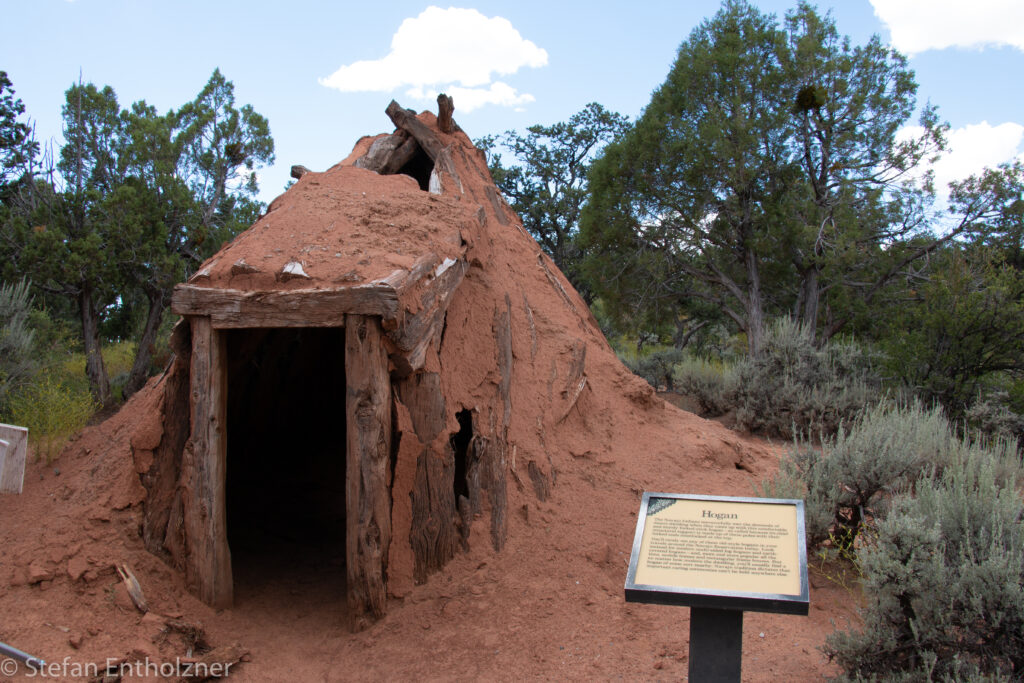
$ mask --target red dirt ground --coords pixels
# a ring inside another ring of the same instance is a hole
[[[302,556],[282,557],[279,566],[263,573],[263,586],[248,585],[239,571],[236,607],[215,613],[187,593],[181,577],[141,547],[137,481],[128,462],[117,462],[105,445],[132,427],[123,410],[99,428],[88,429],[52,465],[31,464],[23,494],[0,497],[0,640],[50,661],[95,662],[129,657],[169,662],[188,653],[180,636],[163,634],[163,620],[140,614],[130,602],[112,565],[127,561],[138,577],[153,613],[203,624],[211,646],[240,645],[251,653],[231,670],[231,681],[446,680],[681,680],[687,673],[689,609],[625,603],[623,585],[641,491],[648,490],[743,495],[775,466],[775,448],[666,405],[679,425],[678,441],[668,450],[647,442],[638,424],[632,453],[574,457],[561,472],[548,502],[529,501],[515,508],[507,546],[498,554],[481,541],[402,599],[392,601],[385,619],[356,635],[346,629],[343,569],[305,566]],[[852,594],[812,571],[811,611],[808,617],[746,613],[744,625],[744,681],[810,681],[835,672],[817,649],[829,632],[856,619]],[[748,455],[743,469],[709,451],[695,463],[668,453],[700,452],[712,441]]]

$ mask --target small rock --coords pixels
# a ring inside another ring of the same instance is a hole
[[[89,564],[86,558],[81,556],[76,556],[68,560],[67,572],[72,581],[78,581],[89,571]]]
[[[55,573],[38,560],[33,560],[28,567],[27,580],[28,584],[37,584],[52,579]]]
[[[83,640],[82,634],[76,633],[69,636],[68,642],[71,647],[76,650],[80,648]]]
[[[92,636],[96,636],[100,633],[102,629],[94,625],[92,625],[86,628],[88,634]]]

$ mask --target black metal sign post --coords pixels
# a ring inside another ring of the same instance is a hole
[[[803,501],[794,500],[651,493],[643,494],[625,587],[626,601],[689,606],[691,610],[690,629],[689,679],[698,683],[739,682],[741,672],[743,611],[755,611],[807,615],[809,607]]]

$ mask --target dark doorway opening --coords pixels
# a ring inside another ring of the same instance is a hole
[[[408,162],[397,171],[397,174],[403,174],[408,175],[415,179],[419,185],[421,190],[426,191],[429,189],[429,180],[434,167],[434,162],[423,149],[417,146],[417,152]]]
[[[297,610],[315,608],[324,603],[345,603],[345,497],[346,439],[344,329],[338,328],[231,329],[227,335],[228,374],[226,484],[227,532],[231,553],[236,607],[245,608],[246,604]]]

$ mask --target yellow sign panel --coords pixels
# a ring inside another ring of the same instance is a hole
[[[649,499],[631,581],[634,586],[659,586],[700,592],[800,596],[804,590],[802,579],[806,571],[801,561],[803,540],[798,521],[797,505],[708,497],[655,497]]]

